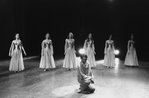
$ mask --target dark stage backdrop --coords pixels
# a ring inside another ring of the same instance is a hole
[[[63,58],[64,56],[64,43],[67,36],[69,32],[73,32],[75,40],[76,40],[75,45],[76,51],[83,46],[84,41],[87,37],[88,33],[93,33],[93,38],[95,42],[96,54],[96,59],[103,59],[104,53],[103,55],[105,43],[111,33],[115,42],[115,48],[119,49],[120,53],[119,57],[124,60],[127,49],[127,42],[130,37],[131,33],[134,33],[134,39],[136,42],[136,48],[139,61],[149,61],[149,39],[148,35],[149,29],[148,30],[149,24],[149,2],[146,0],[0,0],[0,56],[0,60],[7,59],[11,59],[8,57],[8,53],[11,43],[14,38],[15,33],[19,33],[25,49],[28,55],[31,56],[40,55],[41,49],[41,41],[44,39],[47,32],[50,33],[54,48],[54,58],[58,57]]]

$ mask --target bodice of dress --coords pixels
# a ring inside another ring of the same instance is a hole
[[[72,48],[73,46],[74,39],[73,41],[73,39],[69,40],[71,39],[67,39],[68,48]]]
[[[13,44],[14,50],[21,50],[21,42],[19,41],[13,41]]]
[[[52,45],[52,44],[51,40],[45,40],[44,43],[44,48],[46,48],[50,49],[50,45]]]
[[[113,41],[107,41],[107,42],[108,47],[107,45],[108,49],[111,49],[112,47]]]
[[[87,40],[86,45],[88,48],[91,47],[92,43],[92,41],[88,41]]]
[[[134,48],[134,41],[130,41],[130,48]]]

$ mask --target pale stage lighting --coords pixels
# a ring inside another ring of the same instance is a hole
[[[104,63],[104,62],[103,58],[102,60],[97,60],[96,63],[97,64],[99,65]]]
[[[119,50],[115,50],[114,52],[116,56],[117,55],[120,53]]]
[[[82,48],[80,49],[79,50],[80,55],[81,54],[85,54],[85,50]]]
[[[118,68],[119,62],[119,58],[115,58],[115,66],[116,64],[115,68]]]
[[[118,65],[119,65],[119,58],[115,58],[115,64]]]

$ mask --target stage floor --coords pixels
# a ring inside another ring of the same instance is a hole
[[[102,64],[101,61],[97,61],[97,67],[93,69],[92,70],[94,75],[95,87],[96,91],[92,94],[81,94],[77,93],[79,87],[79,83],[77,81],[77,70],[75,69],[68,71],[62,67],[63,60],[56,60],[56,64],[57,68],[45,72],[41,69],[38,68],[39,64],[40,58],[29,58],[24,60],[25,66],[26,69],[23,71],[18,73],[10,72],[8,70],[9,64],[9,60],[3,61],[0,62],[0,98],[149,98],[149,63],[145,62],[139,62],[139,67],[131,68],[123,65],[123,61],[120,60],[119,64],[115,67],[117,68],[109,69],[105,68]]]

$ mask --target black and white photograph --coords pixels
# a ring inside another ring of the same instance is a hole
[[[149,98],[149,20],[149,0],[0,0],[0,74],[0,98]]]

